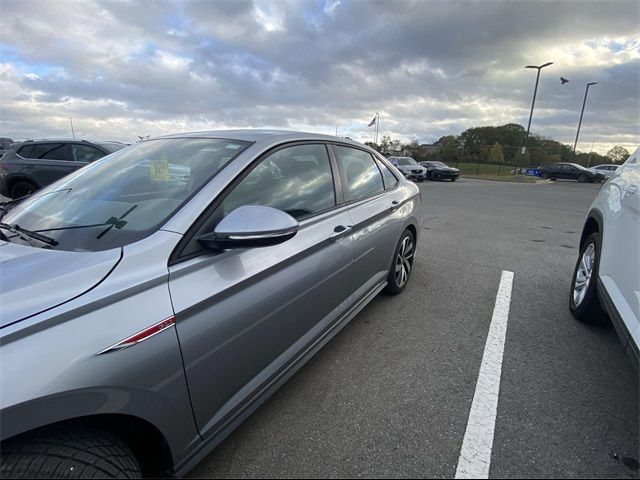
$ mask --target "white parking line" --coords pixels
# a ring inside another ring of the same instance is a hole
[[[477,478],[484,479],[488,478],[489,474],[499,394],[501,372],[514,273],[509,271],[502,271],[499,287],[475,391],[461,450],[455,477],[457,479]]]

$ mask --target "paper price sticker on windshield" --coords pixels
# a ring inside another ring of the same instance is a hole
[[[150,160],[150,176],[151,180],[156,181],[160,181],[167,182],[170,180],[169,173],[169,163],[167,159],[159,159],[155,160]]]

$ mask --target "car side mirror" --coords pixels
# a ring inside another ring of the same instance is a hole
[[[298,233],[299,225],[295,219],[283,211],[270,207],[249,205],[240,207],[234,210],[220,221],[212,233],[202,235],[197,238],[198,242],[206,248],[214,250],[237,248],[260,247],[276,245],[284,242],[294,237]]]

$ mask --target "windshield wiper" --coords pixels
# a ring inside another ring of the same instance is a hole
[[[0,228],[7,230],[33,246],[33,245],[29,239],[30,238],[34,239],[51,246],[55,246],[59,244],[55,239],[21,227],[17,224],[8,224],[0,222]],[[4,239],[5,237],[8,241],[8,237],[4,234]]]

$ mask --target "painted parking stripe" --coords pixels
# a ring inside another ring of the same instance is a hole
[[[475,478],[486,479],[489,475],[491,457],[498,403],[503,356],[514,273],[509,271],[502,271],[501,278],[492,317],[472,404],[457,467],[455,478],[460,479]]]

